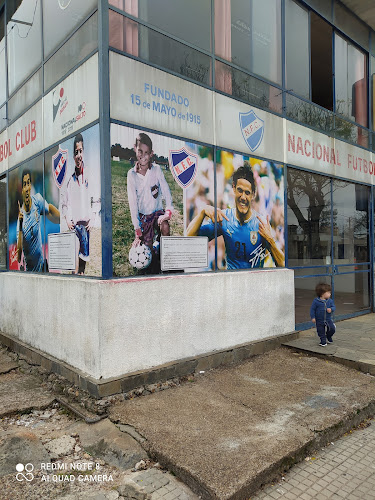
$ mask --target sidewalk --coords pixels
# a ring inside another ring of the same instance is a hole
[[[329,359],[372,375],[375,375],[375,313],[362,316],[337,323],[337,331],[333,338],[333,343],[321,348],[318,344],[319,340],[315,328],[310,329],[300,333],[300,338],[295,340],[284,343],[284,345],[302,352],[321,355]]]
[[[330,443],[328,447],[318,452],[315,456],[309,457],[294,467],[280,479],[278,483],[267,487],[250,500],[324,500],[333,499],[338,500],[342,499],[353,500],[375,500],[375,421],[365,423],[370,427],[362,427],[351,432],[344,437],[335,442]]]

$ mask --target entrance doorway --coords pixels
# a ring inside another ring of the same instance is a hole
[[[295,291],[296,325],[298,329],[310,328],[312,324],[310,320],[310,306],[315,295],[314,289],[317,283],[324,282],[331,284],[336,308],[335,319],[342,319],[371,311],[371,275],[370,226],[370,201],[371,191],[370,187],[328,177],[287,167],[287,210],[288,232],[288,267],[295,270]]]

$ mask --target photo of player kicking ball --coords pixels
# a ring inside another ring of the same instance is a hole
[[[169,222],[173,212],[173,204],[170,190],[161,168],[158,164],[152,162],[153,154],[153,147],[151,138],[145,133],[140,132],[136,138],[134,148],[136,160],[134,167],[129,170],[127,176],[127,188],[128,200],[132,223],[134,227],[135,237],[131,247],[136,247],[142,244],[146,245],[151,250],[152,256],[151,264],[147,267],[147,273],[156,273],[160,272],[160,258],[158,253],[153,248],[155,235],[157,237],[170,235],[170,227]],[[163,207],[163,198],[165,201],[165,210]]]
[[[223,236],[226,251],[227,269],[262,268],[266,258],[270,254],[276,267],[284,267],[284,254],[277,246],[272,236],[268,214],[265,220],[251,208],[252,201],[256,195],[256,185],[253,172],[249,165],[245,164],[237,169],[233,175],[232,182],[232,187],[234,194],[235,208],[217,209],[217,236]],[[215,208],[207,204],[191,222],[187,229],[187,236],[207,236],[211,241],[215,236]]]
[[[55,224],[59,224],[60,220],[60,211],[53,205],[46,202],[40,193],[31,194],[32,189],[31,174],[31,170],[25,169],[22,173],[22,206],[18,200],[17,240],[17,258],[19,263],[21,263],[23,252],[25,267],[26,271],[40,272],[43,271],[44,258],[43,257],[43,244],[41,230],[41,216],[44,215]]]

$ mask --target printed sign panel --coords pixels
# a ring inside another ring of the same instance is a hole
[[[115,276],[144,275],[157,274],[161,273],[160,252],[160,237],[181,237],[187,234],[188,228],[193,219],[201,214],[204,206],[214,204],[214,165],[212,148],[133,128],[112,124],[111,130],[113,234],[113,271]],[[215,258],[214,240],[208,245],[209,260],[204,266],[194,266],[202,270],[213,270]]]
[[[208,265],[208,237],[170,237],[161,237],[161,247],[160,251],[161,261],[161,271],[176,270],[182,270],[190,268],[206,268]]]
[[[203,142],[213,144],[213,93],[207,89],[142,63],[110,51],[111,114],[111,118],[134,124],[141,124],[145,127]]]
[[[8,138],[8,131],[6,128],[0,135],[0,173],[1,173],[5,172],[8,168],[8,161],[10,149],[10,142]]]
[[[31,108],[8,128],[8,134],[7,143],[8,145],[7,160],[5,156],[6,148],[4,143],[3,156],[3,161],[8,161],[8,169],[43,150],[43,135],[42,112],[42,102],[41,100]],[[0,154],[0,167],[2,163]]]
[[[367,151],[294,123],[287,122],[287,129],[285,150],[286,162],[296,166],[299,166],[330,175],[337,176],[347,179],[357,181],[373,184],[375,175],[374,155]]]
[[[245,151],[278,161],[283,161],[284,141],[284,121],[281,117],[265,112],[247,104],[242,103],[231,98],[220,94],[215,94],[215,121],[216,145],[238,151]]]
[[[98,55],[96,54],[87,61],[44,97],[43,101],[44,111],[44,148],[56,142],[82,128],[97,119],[99,115],[99,97],[98,74]]]
[[[46,236],[58,233],[62,235],[74,235],[76,252],[74,265],[67,267],[68,255],[71,249],[66,242],[65,237],[57,240],[48,238],[46,253],[55,259],[63,258],[65,263],[54,263],[54,270],[65,271],[69,270],[76,274],[94,276],[101,276],[101,219],[100,215],[101,205],[100,156],[99,125],[96,125],[64,141],[45,153],[45,191],[47,199],[51,200],[58,208],[60,214],[60,224],[58,228],[52,226],[47,219],[46,224]],[[52,254],[49,246],[51,240],[54,246]],[[61,244],[61,249],[56,248]]]
[[[76,237],[74,232],[69,232],[65,233],[50,233],[48,236],[48,253],[49,271],[75,271],[76,265]]]

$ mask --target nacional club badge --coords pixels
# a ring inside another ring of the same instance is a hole
[[[52,158],[52,166],[53,176],[57,186],[60,189],[63,183],[66,173],[67,168],[68,152],[67,150],[63,150],[59,148],[58,152]]]
[[[259,147],[262,141],[264,133],[264,121],[258,117],[254,111],[251,110],[247,113],[239,113],[239,117],[240,125],[243,137],[249,149],[253,152]]]
[[[252,245],[255,245],[257,241],[258,235],[257,231],[250,231],[250,240]]]
[[[188,187],[194,180],[196,175],[198,163],[198,156],[190,152],[187,149],[183,148],[179,150],[171,150],[169,156],[169,163],[171,171],[177,183],[184,189]]]

